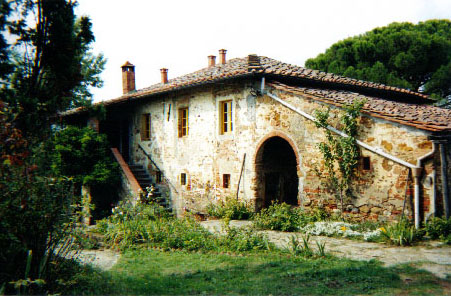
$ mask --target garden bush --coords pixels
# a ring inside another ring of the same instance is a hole
[[[226,225],[224,230],[227,231],[225,235],[220,237],[219,249],[222,249],[239,252],[245,251],[260,250],[268,250],[273,248],[272,244],[270,244],[267,238],[262,234],[257,232],[253,229],[249,227],[235,228],[230,227]]]
[[[241,201],[234,198],[226,198],[225,202],[221,200],[217,203],[210,203],[207,207],[207,212],[208,216],[216,218],[225,218],[231,220],[246,220],[253,217],[253,213],[252,209],[249,204],[244,201]]]
[[[435,217],[431,219],[426,223],[425,228],[426,233],[430,238],[435,239],[439,239],[447,243],[447,244],[451,244],[451,218],[446,219],[446,218]]]
[[[285,231],[294,231],[298,230],[301,225],[303,221],[302,213],[300,209],[291,206],[285,203],[274,203],[267,208],[262,209],[260,213],[256,214],[254,218],[254,224],[257,228],[264,229],[276,230]]]

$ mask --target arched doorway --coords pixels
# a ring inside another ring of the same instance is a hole
[[[259,210],[264,207],[268,207],[273,202],[284,202],[293,205],[298,205],[298,191],[299,179],[297,173],[297,164],[296,155],[292,147],[288,141],[283,138],[278,136],[268,138],[259,148],[256,155],[257,201],[256,208]]]

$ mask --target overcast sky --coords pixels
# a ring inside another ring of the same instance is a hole
[[[122,95],[121,73],[120,66],[129,61],[135,65],[137,90],[160,82],[160,68],[168,68],[169,79],[207,67],[207,55],[218,55],[218,49],[227,48],[227,59],[255,54],[266,56],[282,61],[303,66],[306,59],[317,56],[337,41],[366,32],[376,27],[385,26],[392,22],[417,22],[436,18],[451,18],[451,0],[257,0],[125,0],[78,0],[77,15],[87,15],[91,18],[96,39],[93,49],[95,53],[103,53],[107,60],[106,68],[102,75],[104,87],[93,92],[95,101],[111,99]]]

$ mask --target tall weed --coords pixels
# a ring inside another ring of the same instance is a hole
[[[136,206],[124,205],[126,206],[116,208],[115,213],[111,217],[98,222],[99,228],[105,235],[105,243],[111,247],[123,250],[129,248],[133,248],[144,243],[148,245],[168,249],[181,249],[189,251],[233,251],[266,250],[271,247],[266,237],[251,229],[237,229],[226,226],[224,235],[216,235],[209,232],[203,227],[192,217],[188,216],[178,219],[162,212],[160,207],[156,204],[143,204]],[[141,214],[137,213],[140,211],[144,212]]]
[[[406,246],[411,245],[416,241],[421,240],[421,232],[416,230],[413,225],[407,221],[403,219],[396,223],[381,228],[381,235],[383,239],[387,242],[391,244],[402,246]]]

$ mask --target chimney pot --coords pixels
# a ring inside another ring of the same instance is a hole
[[[208,58],[208,67],[212,67],[216,65],[215,64],[216,56],[212,55],[209,55]]]
[[[133,65],[128,61],[122,66],[121,65],[122,71],[122,78],[123,94],[126,94],[130,92],[135,90],[135,72],[134,70],[135,66]]]
[[[161,83],[165,83],[164,84],[168,83],[168,69],[164,68],[162,68],[161,70],[160,68],[161,78]]]
[[[227,50],[225,49],[220,49],[219,52],[220,59],[219,63],[224,65],[225,63],[226,65],[226,54]]]

